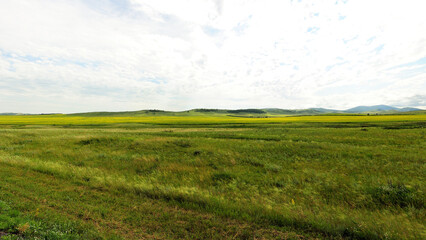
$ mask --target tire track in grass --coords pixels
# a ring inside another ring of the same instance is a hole
[[[112,228],[114,232],[121,235],[126,239],[151,239],[176,238],[170,233],[179,234],[183,238],[230,238],[235,235],[237,239],[247,237],[250,232],[256,237],[269,236],[268,238],[284,239],[288,237],[295,239],[304,239],[308,238],[292,232],[284,232],[230,219],[222,219],[210,214],[177,208],[168,204],[153,200],[145,199],[133,194],[127,194],[98,190],[85,186],[78,185],[35,171],[29,171],[19,166],[1,164],[0,177],[6,179],[0,187],[1,191],[0,196],[8,195],[26,207],[36,206],[46,211],[54,212],[71,219],[95,226],[101,232],[108,232]],[[117,214],[109,216],[109,220],[96,215],[96,214],[87,219],[78,215],[83,210],[94,211],[98,205],[102,205],[111,206],[111,211],[115,211]],[[134,213],[143,213],[142,220],[148,218],[154,221],[143,224],[138,221],[129,222],[128,217]],[[91,196],[80,198],[76,201],[64,201],[65,197],[73,195],[78,197],[82,194]],[[161,216],[162,211],[167,213],[167,220]],[[37,179],[37,182],[28,181],[28,179]],[[149,232],[154,226],[156,230]],[[171,229],[164,230],[164,226]],[[191,233],[191,228],[196,232]],[[29,214],[35,212],[30,210]]]
[[[45,162],[35,159],[31,160],[26,158],[14,156],[3,156],[0,158],[0,162],[13,166],[24,168],[36,171],[72,181],[75,183],[107,191],[122,191],[144,196],[153,199],[163,200],[187,209],[202,210],[205,212],[212,213],[222,217],[237,219],[264,225],[274,226],[287,231],[297,230],[305,233],[309,235],[314,235],[326,237],[347,237],[355,239],[380,239],[378,233],[364,229],[360,229],[349,223],[335,226],[319,221],[312,221],[290,217],[282,214],[273,210],[268,210],[261,206],[242,206],[222,198],[210,195],[207,191],[202,192],[196,188],[163,186],[145,182],[141,179],[136,181],[117,174],[109,174],[99,169],[84,167],[79,167],[59,162]]]

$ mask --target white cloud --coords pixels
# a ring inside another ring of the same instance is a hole
[[[226,108],[265,107],[298,108],[315,107],[347,108],[358,105],[410,103],[414,96],[423,96],[426,89],[426,59],[426,43],[426,20],[422,11],[422,1],[369,1],[363,0],[333,1],[262,1],[258,0],[216,1],[113,0],[91,1],[15,0],[0,2],[0,112],[70,112],[102,110],[132,110],[150,108],[180,110],[198,107]]]

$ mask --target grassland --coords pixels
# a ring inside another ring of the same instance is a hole
[[[264,118],[266,117],[254,117],[248,116],[238,117],[222,115],[216,116],[205,115],[197,116],[161,116],[125,117],[121,116],[103,117],[96,116],[90,117],[58,114],[56,115],[34,115],[12,116],[0,116],[0,125],[87,125],[91,126],[96,125],[106,125],[122,123],[134,123],[160,125],[177,125],[181,124],[185,126],[189,124],[202,125],[229,124],[271,124],[276,123],[278,124],[296,122],[385,122],[401,122],[426,121],[426,115],[375,115],[371,116],[363,115],[327,115],[323,116],[319,115],[309,116],[283,116]]]
[[[425,239],[425,182],[426,144],[425,137],[426,115],[352,116],[302,116],[265,118],[217,116],[159,116],[127,117],[48,115],[44,116],[0,116],[0,235],[7,239],[31,238],[50,239],[309,239]]]

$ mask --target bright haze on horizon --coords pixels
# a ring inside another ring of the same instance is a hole
[[[217,0],[213,1],[189,0],[182,1],[146,0],[0,0],[0,112],[23,112],[27,113],[58,112],[117,111],[147,109],[183,110],[194,108],[303,108],[318,107],[344,109],[360,105],[386,104],[396,106],[426,108],[426,32],[425,1],[380,0],[294,1],[287,0],[263,1]]]

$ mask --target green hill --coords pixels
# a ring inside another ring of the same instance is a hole
[[[334,114],[425,114],[426,111],[415,108],[398,108],[382,105],[367,107],[361,106],[342,111],[338,110],[321,108],[297,109],[264,108],[262,109],[236,109],[232,110],[226,109],[211,109],[201,108],[184,111],[167,111],[154,109],[134,111],[112,112],[92,112],[67,114],[73,116],[98,117],[131,117],[154,116],[223,116],[246,117],[269,117],[286,116],[311,115]]]

